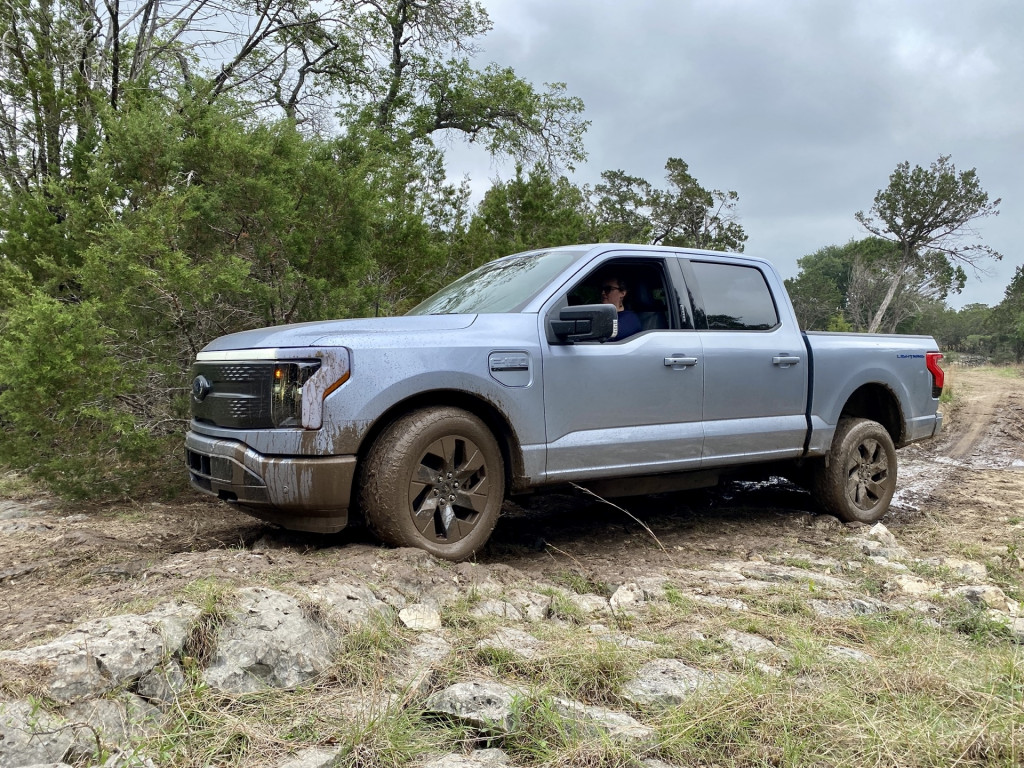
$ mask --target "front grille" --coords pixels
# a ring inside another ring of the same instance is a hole
[[[205,393],[197,392],[195,386],[190,397],[193,418],[198,421],[225,428],[262,429],[273,427],[271,408],[271,394],[273,389],[275,362],[197,362],[192,369],[192,381],[196,382],[202,376],[210,387]]]

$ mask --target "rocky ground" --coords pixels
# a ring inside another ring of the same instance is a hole
[[[381,651],[373,685],[335,691],[339,712],[409,710],[450,718],[476,734],[473,746],[445,759],[471,764],[544,763],[515,742],[517,703],[530,698],[571,644],[581,667],[611,652],[618,678],[599,685],[564,685],[542,701],[558,715],[650,762],[683,754],[666,735],[666,715],[697,691],[728,687],[749,670],[768,677],[795,674],[815,637],[820,658],[871,664],[873,648],[856,617],[887,614],[913,615],[942,629],[955,605],[963,622],[985,618],[1008,643],[1024,639],[1021,578],[1024,573],[1024,380],[1018,371],[954,370],[949,378],[956,396],[943,438],[901,450],[900,488],[892,510],[879,528],[849,527],[816,512],[810,495],[783,482],[731,483],[709,491],[626,500],[619,507],[581,495],[544,496],[510,504],[486,550],[472,563],[448,565],[415,551],[383,549],[358,531],[327,538],[286,533],[205,501],[69,508],[39,497],[0,499],[0,768],[38,763],[195,764],[195,753],[160,759],[158,730],[183,712],[180,698],[199,687],[243,698],[266,690],[295,691],[332,675],[359,633],[377,628],[368,645]],[[263,752],[207,750],[201,764],[307,765],[376,764],[323,736],[275,740]],[[964,743],[965,764],[1015,764],[1024,686],[1017,681],[999,734],[984,732],[989,758],[971,759],[982,737]],[[789,614],[811,627],[804,640],[795,640],[777,618]]]

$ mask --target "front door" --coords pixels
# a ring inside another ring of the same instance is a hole
[[[701,461],[703,437],[702,416],[704,373],[700,335],[688,325],[686,310],[678,307],[678,295],[663,259],[607,261],[576,284],[561,303],[594,303],[604,283],[622,282],[626,287],[625,308],[639,318],[641,330],[628,338],[604,343],[546,344],[543,360],[543,381],[547,443],[547,480],[570,481],[596,477],[628,476],[697,468]],[[542,324],[558,312],[556,308],[541,316]]]

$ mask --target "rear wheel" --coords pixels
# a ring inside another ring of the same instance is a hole
[[[469,413],[453,407],[436,407],[413,412],[401,418],[384,431],[374,444],[364,462],[360,490],[361,506],[370,529],[386,543],[423,549],[439,557],[456,561],[468,558],[484,545],[496,524],[504,496],[504,471],[501,451],[492,433],[480,419]]]
[[[888,509],[895,490],[897,478],[897,462],[895,448],[890,435],[880,423],[866,419],[853,418],[840,420],[826,461],[817,468],[814,480],[814,489],[819,500],[828,512],[847,522],[873,523],[881,518]]]

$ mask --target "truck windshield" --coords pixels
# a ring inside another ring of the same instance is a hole
[[[468,273],[439,291],[409,311],[407,315],[501,313],[518,311],[560,272],[586,251],[582,249],[560,249],[551,251],[536,251],[503,258],[486,264]]]

